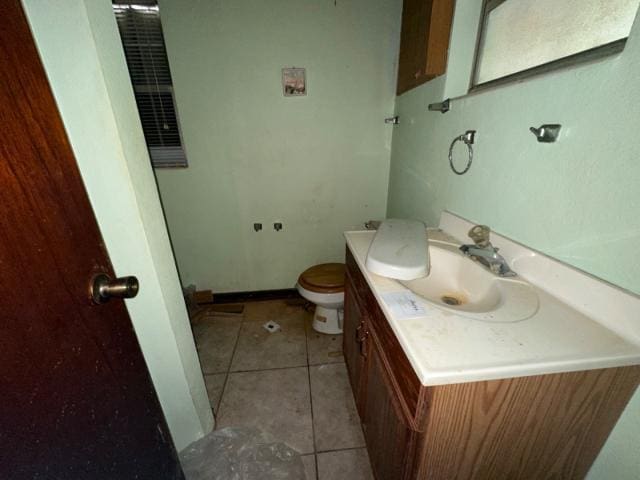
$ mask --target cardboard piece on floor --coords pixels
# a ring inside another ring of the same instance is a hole
[[[241,315],[244,311],[244,304],[222,304],[218,305],[214,304],[208,306],[207,309],[208,312],[218,313],[225,314],[234,314]]]
[[[203,290],[201,291],[195,291],[193,294],[193,300],[198,304],[204,304],[213,302],[213,294],[211,290]]]

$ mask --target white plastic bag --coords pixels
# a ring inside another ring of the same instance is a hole
[[[235,428],[229,427],[214,431],[185,448],[180,454],[181,463],[187,480],[305,480],[304,466],[298,452],[283,443],[273,441],[257,428],[241,427]]]

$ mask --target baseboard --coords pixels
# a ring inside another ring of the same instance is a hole
[[[271,300],[286,299],[300,299],[302,298],[294,287],[289,289],[266,290],[256,291],[233,292],[221,293],[213,293],[213,304],[245,303],[247,302]]]

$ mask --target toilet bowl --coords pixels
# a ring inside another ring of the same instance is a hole
[[[344,287],[345,265],[340,263],[328,263],[313,266],[303,272],[298,279],[296,287],[301,296],[316,305],[312,327],[318,332],[326,334],[342,334],[342,320],[344,300]]]

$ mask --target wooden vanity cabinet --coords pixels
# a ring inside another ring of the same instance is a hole
[[[413,444],[415,432],[410,426],[405,413],[393,386],[393,377],[385,362],[380,341],[371,331],[370,310],[361,307],[365,301],[358,296],[367,294],[362,283],[364,278],[352,279],[347,272],[347,281],[345,287],[345,310],[343,334],[343,348],[348,371],[372,464],[375,471],[377,480],[398,480],[404,478],[407,464],[413,458],[406,446]]]
[[[427,387],[422,386],[378,305],[351,253],[347,248],[346,261],[347,268],[343,346],[347,367],[357,403],[369,455],[376,480],[513,479],[554,478],[583,479],[640,381],[640,367],[633,366]]]

